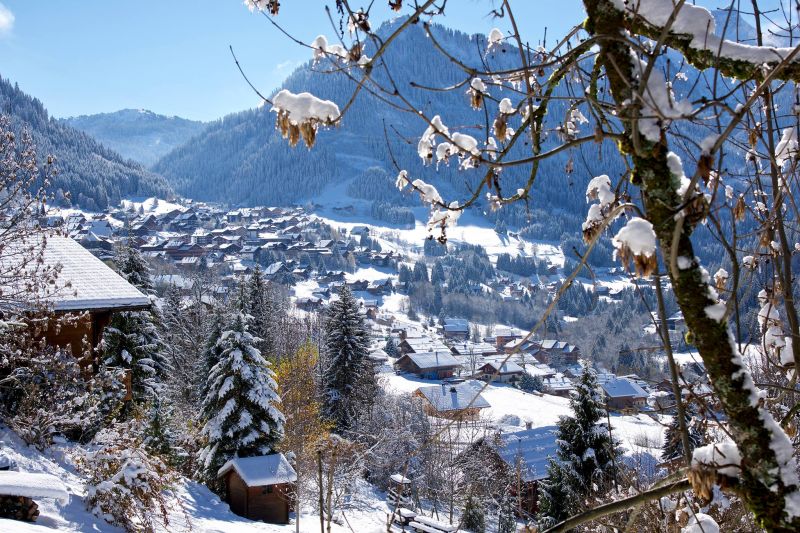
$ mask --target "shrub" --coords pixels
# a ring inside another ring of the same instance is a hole
[[[127,531],[154,532],[161,521],[166,528],[169,524],[168,515],[171,506],[166,497],[170,488],[179,478],[162,459],[148,453],[145,441],[145,423],[138,417],[123,423],[117,423],[99,432],[94,439],[95,448],[76,458],[77,467],[87,478],[87,506],[94,514]]]

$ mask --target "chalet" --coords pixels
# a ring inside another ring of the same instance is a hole
[[[435,417],[456,420],[474,420],[478,418],[481,409],[490,407],[489,403],[481,396],[480,391],[483,385],[475,380],[456,384],[443,383],[438,385],[419,387],[413,395],[425,399],[424,408],[427,414]]]
[[[561,374],[556,374],[556,375],[543,378],[544,389],[550,394],[563,397],[569,397],[574,389],[573,383],[567,378]]]
[[[503,349],[508,343],[512,341],[521,339],[523,337],[510,328],[501,327],[496,329],[495,334],[495,342],[498,349]]]
[[[484,342],[476,342],[465,341],[461,342],[449,343],[451,352],[455,355],[462,356],[469,356],[477,354],[482,357],[490,356],[497,354],[497,350],[495,346]]]
[[[321,309],[323,305],[323,301],[321,298],[313,296],[298,298],[295,302],[296,308],[306,311],[316,311]]]
[[[621,410],[632,409],[637,410],[646,406],[648,395],[637,383],[625,378],[619,378],[600,384],[609,408],[617,410]]]
[[[358,281],[347,282],[346,284],[351,291],[366,291],[369,284],[369,282],[365,280],[356,280]]]
[[[294,485],[297,479],[296,473],[284,455],[275,454],[243,458],[236,457],[226,462],[216,474],[223,480],[225,486],[224,499],[229,505],[232,512],[249,519],[273,523],[285,524],[289,522],[289,514],[295,506]]]
[[[478,368],[481,379],[489,380],[490,378],[493,382],[506,383],[514,383],[521,379],[524,372],[523,368],[519,366],[516,362],[510,361],[505,362],[500,361],[496,362],[488,362]]]
[[[40,296],[43,303],[50,307],[56,316],[68,313],[86,313],[85,318],[69,324],[64,324],[59,328],[48,328],[44,335],[45,340],[51,345],[71,348],[73,354],[77,356],[83,352],[83,338],[87,339],[93,349],[99,344],[103,330],[109,322],[113,312],[120,311],[142,310],[151,307],[150,299],[75,241],[67,237],[52,235],[47,238],[42,259],[45,267],[61,269],[53,290]]]
[[[416,337],[411,337],[406,334],[401,333],[401,340],[398,346],[399,351],[404,354],[409,353],[419,353],[440,352],[449,353],[450,349],[446,345],[439,341],[426,336]]]
[[[540,362],[550,365],[555,365],[560,367],[573,365],[577,364],[580,357],[580,348],[565,342],[549,339],[543,340],[538,344],[539,351],[536,357]]]
[[[556,426],[547,426],[510,433],[506,433],[482,438],[472,445],[470,453],[478,453],[493,459],[490,463],[496,466],[495,475],[504,478],[503,486],[511,487],[517,507],[517,515],[523,517],[533,517],[538,509],[537,505],[538,483],[547,478],[549,460],[557,457],[557,441],[558,431]]]
[[[458,318],[445,318],[443,328],[444,337],[448,339],[463,340],[468,340],[470,333],[469,323],[467,320]]]
[[[365,235],[369,237],[370,231],[368,226],[354,226],[350,231],[351,236],[352,235],[356,235],[363,236]]]
[[[211,243],[211,235],[209,231],[203,228],[195,229],[191,237],[191,242],[202,246],[207,245]]]
[[[393,290],[393,285],[391,279],[386,279],[384,280],[378,280],[370,282],[366,290],[371,294],[376,295],[384,295],[391,294]]]
[[[421,353],[408,353],[400,357],[395,364],[397,370],[413,373],[425,379],[442,379],[452,377],[454,373],[461,365],[449,352],[425,352]]]

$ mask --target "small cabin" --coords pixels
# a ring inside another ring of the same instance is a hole
[[[272,523],[285,524],[289,522],[289,513],[294,509],[296,473],[283,454],[266,455],[242,458],[236,457],[226,462],[218,472],[218,477],[223,479],[225,488],[224,499],[229,505],[232,512],[245,518]]]
[[[484,384],[472,380],[461,383],[456,383],[436,385],[418,388],[413,394],[417,397],[424,398],[423,408],[429,416],[454,420],[478,420],[481,409],[490,408],[489,404],[480,393]]]

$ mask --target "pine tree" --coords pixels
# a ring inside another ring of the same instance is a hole
[[[676,414],[666,429],[665,434],[664,444],[662,448],[662,460],[669,461],[679,459],[684,457],[684,447],[680,428],[678,415]],[[684,417],[689,439],[690,453],[696,448],[704,444],[704,437],[703,433],[698,426],[697,420],[690,411],[689,406],[686,406]]]
[[[519,388],[524,391],[529,393],[536,392],[541,392],[544,387],[543,382],[540,376],[532,376],[526,372],[524,372],[519,382]]]
[[[146,294],[151,294],[153,290],[153,286],[150,276],[149,267],[136,248],[129,244],[119,248],[116,254],[115,261],[119,273],[130,283]]]
[[[497,533],[516,533],[517,525],[514,509],[514,498],[509,494],[505,494],[500,503],[498,522]]]
[[[325,325],[325,342],[324,349],[326,358],[323,379],[323,415],[334,424],[336,431],[343,432],[349,429],[358,412],[371,404],[376,388],[376,378],[374,368],[368,356],[367,334],[358,304],[348,287],[344,285],[339,293],[339,299],[331,304],[327,314]]]
[[[384,350],[389,357],[396,358],[398,355],[397,346],[393,338],[389,337],[387,340]]]
[[[103,360],[107,366],[129,369],[131,374],[131,386],[134,400],[138,402],[146,400],[156,395],[169,367],[165,354],[165,348],[157,327],[158,317],[154,310],[118,312],[114,314],[104,333],[102,344]],[[118,251],[117,264],[120,270],[120,274],[142,291],[147,293],[152,287],[148,269],[137,250],[128,246]]]
[[[621,453],[602,421],[605,415],[597,389],[596,377],[586,369],[583,374],[570,403],[574,416],[561,418],[558,423],[558,448],[557,455],[560,462],[550,461],[548,468],[548,479],[542,482],[539,493],[541,521],[546,527],[580,511],[589,497],[605,493],[611,487],[615,474],[614,461]]]
[[[480,500],[470,495],[467,500],[463,511],[462,520],[462,528],[473,533],[484,533],[486,528],[485,521],[485,511]]]
[[[284,417],[277,407],[279,400],[273,371],[255,347],[257,339],[249,333],[250,316],[240,311],[236,313],[216,344],[221,350],[219,362],[213,367],[209,376],[208,392],[203,405],[206,423],[201,432],[208,440],[200,455],[201,467],[206,481],[212,489],[219,489],[216,473],[226,461],[235,456],[244,457],[268,454],[273,451],[283,436]]]
[[[276,356],[271,322],[275,311],[264,279],[260,269],[257,265],[247,284],[247,301],[248,305],[247,312],[252,316],[251,331],[254,336],[260,339],[256,346],[263,356],[267,358]]]

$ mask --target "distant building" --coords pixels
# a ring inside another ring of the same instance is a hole
[[[396,368],[402,371],[413,373],[425,379],[444,379],[453,376],[455,372],[461,365],[448,351],[438,352],[408,353],[400,357],[395,364]]]
[[[467,381],[462,383],[452,384],[443,383],[439,385],[421,387],[415,391],[414,395],[424,399],[424,409],[431,416],[455,420],[474,420],[478,418],[480,411],[491,406],[481,395],[480,391],[483,386],[479,381]]]
[[[620,378],[607,381],[600,385],[602,389],[609,408],[617,410],[634,409],[638,410],[646,406],[648,395],[646,391],[636,383],[626,378]]]
[[[482,379],[491,380],[494,382],[505,383],[514,383],[521,379],[524,372],[523,368],[515,362],[511,361],[504,362],[500,361],[498,362],[488,362],[478,368]]]
[[[445,318],[443,328],[444,337],[448,339],[461,340],[468,340],[470,333],[470,328],[469,323],[466,319],[454,318]]]

